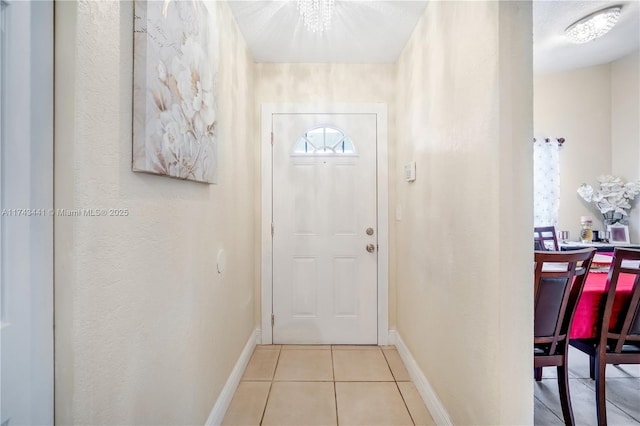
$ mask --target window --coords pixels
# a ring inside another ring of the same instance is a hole
[[[533,161],[534,177],[534,226],[556,226],[558,221],[560,198],[560,160],[559,155],[564,139],[534,138],[534,157]]]
[[[322,125],[313,128],[307,131],[299,138],[294,147],[293,151],[293,155],[356,155],[355,147],[350,138],[346,136],[344,132],[337,128],[327,125]]]

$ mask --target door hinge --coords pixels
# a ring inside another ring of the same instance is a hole
[[[271,223],[271,234],[273,238],[274,235],[274,225],[275,224]]]
[[[275,317],[273,313],[271,316],[271,326],[274,327],[275,321]]]
[[[274,134],[275,133],[271,132],[271,144],[273,147],[274,138]]]

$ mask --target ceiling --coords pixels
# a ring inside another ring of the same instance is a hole
[[[543,73],[578,68],[611,62],[624,56],[640,47],[640,4],[637,0],[627,1],[594,1],[536,0],[533,5],[534,47],[534,68],[537,73]],[[585,16],[601,9],[615,5],[622,5],[621,15],[617,24],[611,31],[600,38],[584,44],[574,44],[564,37],[564,29]]]
[[[324,33],[310,33],[304,27],[299,17],[295,0],[229,0],[231,9],[256,62],[310,63],[315,62],[342,63],[395,63],[427,4],[426,0],[403,1],[399,0],[336,0],[331,30]],[[640,3],[636,0],[618,2],[597,0],[533,0],[534,49],[534,69],[536,73],[559,71],[610,62],[640,48]],[[617,25],[605,36],[589,43],[579,45],[569,42],[563,34],[565,28],[586,15],[611,5],[622,5],[621,18]]]
[[[255,1],[231,1],[229,3],[242,33],[256,61],[261,62],[309,63],[320,62],[347,63],[395,63],[410,36],[426,5],[425,1],[336,0],[335,4],[331,30],[320,33],[311,33],[304,28],[294,0],[284,1],[259,0]]]

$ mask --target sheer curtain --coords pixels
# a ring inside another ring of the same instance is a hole
[[[538,138],[534,140],[534,188],[534,226],[556,226],[558,222],[560,186],[560,168],[559,155],[564,139],[551,139],[547,138],[543,139]]]

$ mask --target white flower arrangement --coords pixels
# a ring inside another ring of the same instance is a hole
[[[596,193],[591,185],[584,183],[578,188],[577,192],[585,201],[594,203],[605,218],[607,220],[628,216],[628,211],[632,208],[631,203],[640,192],[640,180],[624,183],[620,177],[609,175],[603,175],[596,178],[600,184],[600,188]]]

